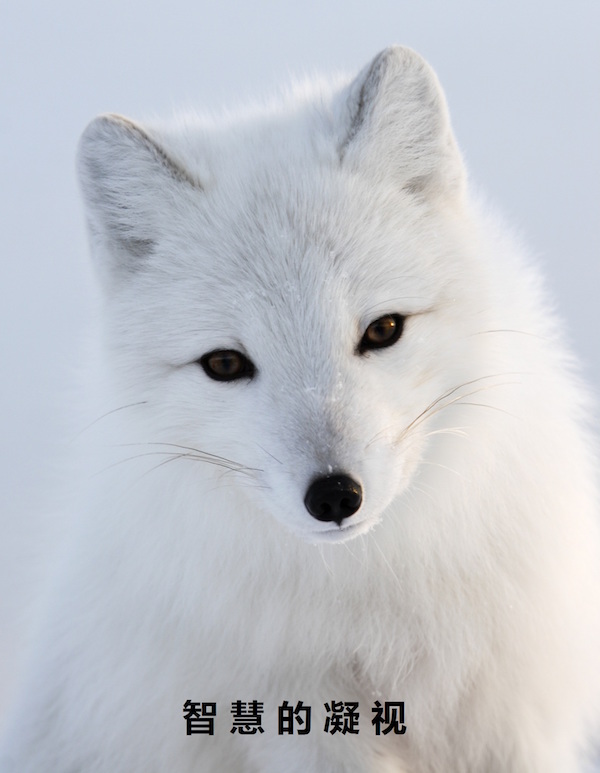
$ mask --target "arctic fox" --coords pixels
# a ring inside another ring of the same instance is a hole
[[[593,451],[582,425],[590,412],[535,269],[470,194],[438,80],[428,65],[411,50],[392,46],[355,77],[298,86],[280,100],[214,122],[190,117],[144,126],[115,115],[99,116],[83,134],[78,161],[93,251],[103,290],[104,311],[89,388],[93,422],[81,434],[81,474],[73,508],[73,533],[57,578],[20,706],[13,711],[2,752],[4,770],[26,773],[575,773],[599,705],[599,545]]]

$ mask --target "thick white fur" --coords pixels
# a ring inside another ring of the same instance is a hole
[[[536,271],[498,225],[470,197],[436,76],[414,52],[396,47],[383,52],[356,80],[300,88],[281,102],[212,124],[188,118],[171,125],[140,127],[117,117],[100,117],[88,127],[81,144],[80,165],[95,258],[104,290],[105,312],[90,382],[93,424],[84,431],[72,538],[58,576],[31,678],[3,743],[4,766],[15,773],[247,773],[575,773],[598,706],[598,569],[600,557],[592,450],[581,426],[589,412]],[[346,529],[312,519],[302,502],[311,479],[333,470],[346,472],[362,483],[365,501]],[[244,351],[258,369],[253,381],[215,382],[195,362],[207,351],[228,348]],[[355,349],[368,323],[388,312],[409,315],[403,337],[390,348],[359,356]],[[324,701],[359,700],[362,732],[356,737],[323,733]],[[284,700],[313,705],[313,729],[307,737],[277,736],[276,708]],[[182,709],[185,700],[218,701],[217,735],[186,737]],[[369,722],[375,699],[405,701],[407,733],[376,737]],[[263,736],[231,735],[230,702],[239,699],[264,701]]]

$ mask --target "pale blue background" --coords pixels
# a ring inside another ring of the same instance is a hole
[[[214,109],[250,95],[264,94],[292,74],[341,69],[356,71],[385,46],[393,42],[411,45],[434,65],[447,92],[455,129],[473,176],[514,223],[546,266],[549,282],[595,394],[600,386],[600,353],[597,341],[600,313],[597,298],[600,275],[600,98],[600,3],[596,0],[411,0],[307,0],[295,2],[269,0],[169,1],[2,0],[0,7],[0,201],[2,264],[0,291],[1,433],[0,498],[0,582],[14,604],[0,601],[1,646],[14,653],[12,613],[21,589],[18,570],[27,555],[24,536],[38,525],[36,513],[52,469],[72,368],[77,365],[80,330],[88,323],[91,298],[87,249],[73,166],[75,146],[83,127],[98,112],[113,111],[140,118],[185,106]],[[13,668],[0,651],[6,672]]]

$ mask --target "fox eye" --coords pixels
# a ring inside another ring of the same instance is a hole
[[[246,356],[239,352],[234,350],[216,350],[206,354],[198,360],[207,375],[211,378],[218,381],[231,381],[243,378],[252,378],[255,372],[255,368],[253,364]]]
[[[388,347],[396,343],[402,334],[405,317],[398,314],[390,314],[381,317],[370,323],[365,332],[358,346],[357,352],[360,354],[370,350]]]

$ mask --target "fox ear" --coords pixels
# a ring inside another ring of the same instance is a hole
[[[195,182],[186,173],[144,129],[129,120],[117,115],[105,115],[97,118],[86,128],[80,141],[78,156],[78,168],[80,181],[87,207],[88,221],[95,253],[100,253],[101,263],[109,262],[109,267],[101,266],[101,270],[117,274],[132,273],[141,268],[154,252],[162,224],[168,216],[171,198],[170,191],[182,184],[194,186]]]
[[[343,162],[362,167],[367,164],[377,175],[388,177],[395,176],[403,187],[410,192],[423,194],[460,192],[464,181],[464,168],[452,133],[446,102],[435,73],[419,55],[407,48],[395,46],[385,49],[359,74],[346,91],[345,120],[346,133],[340,147],[340,155]]]

